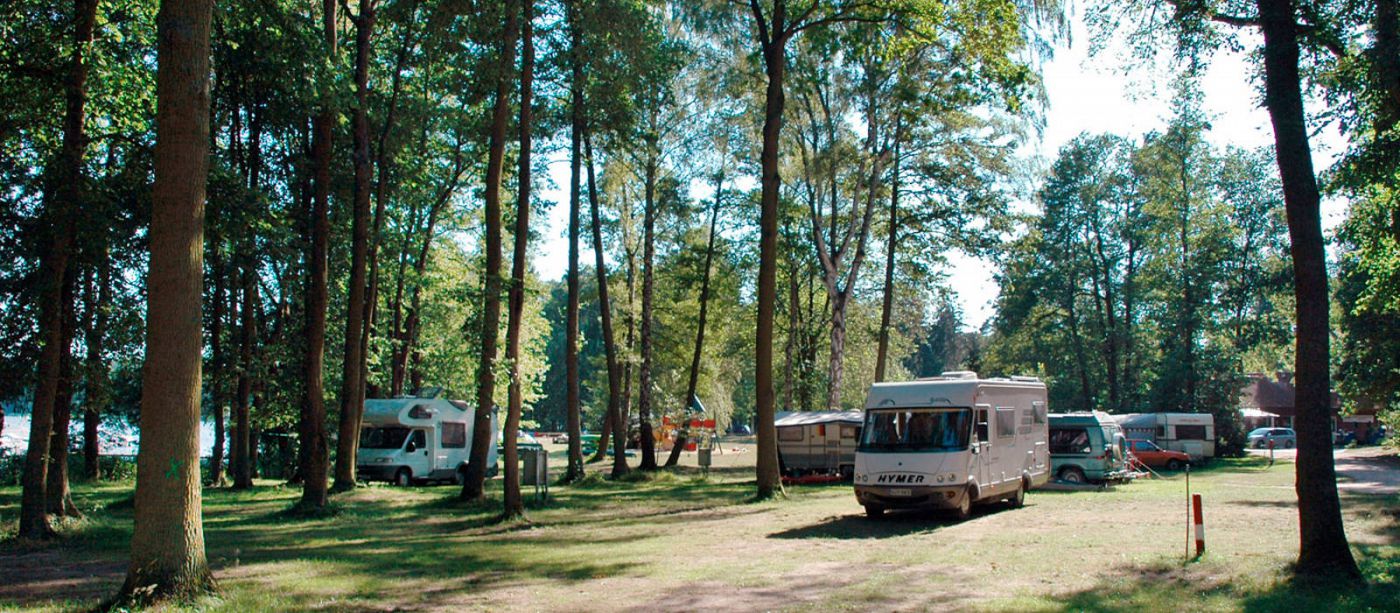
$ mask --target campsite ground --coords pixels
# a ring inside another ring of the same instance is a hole
[[[729,444],[707,480],[690,468],[674,474],[616,483],[593,478],[579,486],[553,488],[551,500],[530,507],[530,523],[497,523],[495,505],[464,507],[455,501],[456,488],[371,486],[337,498],[338,516],[313,520],[290,518],[283,513],[299,492],[263,481],[252,492],[205,491],[205,525],[208,553],[223,594],[200,605],[208,610],[531,610],[782,609],[1203,610],[1384,610],[1400,601],[1400,496],[1347,489],[1342,492],[1349,536],[1370,585],[1298,586],[1286,581],[1286,566],[1297,553],[1297,517],[1290,459],[1269,466],[1262,458],[1220,461],[1191,475],[1192,491],[1204,495],[1208,553],[1198,561],[1184,562],[1187,539],[1184,475],[1142,481],[1101,492],[1033,492],[1022,510],[988,506],[962,524],[928,513],[893,514],[881,521],[866,520],[847,486],[790,487],[787,501],[751,503],[753,455],[750,446]],[[76,484],[75,497],[88,518],[66,525],[58,542],[38,545],[10,541],[0,544],[0,610],[90,608],[120,584],[131,526],[130,483]],[[13,534],[19,496],[17,488],[0,488],[0,534]],[[1361,459],[1368,470],[1400,471],[1392,458]]]

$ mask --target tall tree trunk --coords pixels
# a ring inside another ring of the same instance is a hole
[[[481,326],[479,330],[481,351],[477,374],[478,389],[470,459],[460,498],[471,501],[481,498],[488,468],[486,464],[488,446],[494,444],[490,426],[494,405],[495,378],[494,367],[497,355],[497,339],[500,323],[500,297],[502,249],[500,197],[505,144],[510,108],[510,88],[515,60],[515,49],[518,32],[518,14],[514,0],[504,0],[505,19],[499,49],[495,94],[488,148],[488,161],[484,191],[485,252],[484,289]]]
[[[614,458],[610,476],[617,478],[627,474],[630,470],[626,462],[627,417],[623,412],[622,405],[624,394],[621,368],[619,360],[609,297],[607,274],[602,237],[600,207],[596,184],[591,135],[585,125],[583,135],[586,151],[587,175],[591,216],[592,244],[595,257],[595,269],[598,285],[598,298],[608,380],[608,410]],[[600,452],[606,443],[600,436]]]
[[[225,484],[224,469],[226,426],[225,420],[226,382],[226,371],[227,358],[222,340],[225,299],[226,272],[222,260],[222,245],[216,230],[210,238],[211,270],[214,282],[213,302],[210,324],[211,366],[212,374],[208,377],[210,388],[209,393],[214,415],[214,442],[210,463],[210,484],[218,488]],[[218,209],[216,205],[210,207],[211,218],[218,216]],[[217,227],[217,222],[209,224]]]
[[[581,13],[578,0],[570,0],[566,6],[570,40],[570,133],[571,147],[569,201],[569,242],[567,288],[565,367],[566,371],[566,425],[568,438],[567,465],[564,482],[572,482],[583,477],[580,381],[578,347],[579,341],[580,275],[579,260],[581,157],[583,122],[583,62],[581,46]],[[597,450],[599,458],[605,453],[602,439]]]
[[[86,335],[86,347],[84,417],[84,442],[85,476],[92,481],[101,478],[99,430],[100,419],[106,408],[109,387],[107,367],[104,355],[104,345],[110,310],[108,303],[111,299],[110,276],[111,263],[105,236],[98,254],[96,287],[90,287],[90,296],[87,309],[89,325]]]
[[[752,4],[760,34],[766,78],[765,111],[760,159],[761,175],[759,270],[757,285],[755,348],[755,381],[757,452],[756,465],[756,498],[763,499],[784,494],[779,473],[772,374],[773,332],[773,315],[776,302],[776,282],[777,246],[781,181],[779,173],[779,151],[784,108],[785,46],[788,40],[786,4],[783,0],[774,0],[772,8],[772,26],[769,32],[757,2]]]
[[[352,117],[354,180],[352,230],[352,257],[346,311],[339,422],[333,491],[340,492],[354,489],[356,484],[356,454],[363,411],[364,382],[363,377],[365,367],[361,344],[364,328],[367,263],[370,219],[372,166],[368,114],[369,97],[368,77],[375,13],[376,0],[366,0],[360,3],[359,15],[353,18],[356,29],[356,58],[354,72],[356,105]]]
[[[893,147],[891,189],[888,211],[885,270],[884,275],[884,294],[882,298],[881,321],[878,336],[877,357],[874,382],[885,382],[888,368],[890,331],[894,298],[894,274],[898,244],[898,222],[901,160],[900,155],[900,148],[903,135],[903,125],[901,119],[897,117]]]
[[[18,534],[20,538],[45,538],[51,534],[46,512],[48,453],[61,370],[61,351],[63,319],[62,294],[73,246],[75,217],[82,198],[83,161],[87,144],[85,129],[86,83],[88,68],[85,55],[93,38],[97,0],[75,0],[73,49],[64,83],[65,111],[61,149],[55,163],[55,170],[46,189],[46,224],[48,231],[46,250],[41,262],[41,281],[39,333],[41,348],[31,419],[29,442],[22,482],[23,487]]]
[[[299,425],[301,444],[298,462],[303,483],[303,494],[299,504],[304,510],[318,510],[326,507],[328,491],[328,444],[325,431],[326,416],[323,379],[328,290],[329,199],[331,187],[331,165],[333,153],[333,136],[336,114],[332,84],[323,84],[321,108],[314,121],[313,151],[315,184],[309,228],[310,232],[309,274],[306,295],[306,312],[303,398]],[[325,51],[332,65],[336,63],[337,32],[336,27],[336,0],[323,0],[323,28]]]
[[[130,565],[118,600],[142,603],[169,598],[190,598],[214,588],[204,550],[199,453],[200,396],[202,341],[201,321],[203,213],[209,149],[209,82],[211,0],[163,1],[157,18],[158,44],[156,142],[147,301],[146,347],[143,374],[134,525]]]
[[[238,490],[250,489],[253,485],[252,466],[252,444],[250,414],[250,398],[252,393],[254,362],[253,358],[256,335],[255,309],[257,288],[255,278],[254,263],[245,260],[241,273],[241,283],[242,291],[238,373],[235,406],[234,448],[236,452],[232,466],[233,489]]]
[[[53,430],[49,442],[49,466],[47,470],[46,499],[47,512],[52,516],[63,517],[81,517],[80,513],[72,501],[69,480],[68,458],[74,377],[72,349],[76,326],[75,304],[76,265],[70,261],[69,271],[65,274],[63,294],[63,339],[61,347],[59,383],[55,397]]]
[[[647,138],[648,158],[645,166],[642,292],[640,331],[640,361],[638,379],[638,410],[641,459],[639,469],[644,471],[657,470],[654,430],[651,422],[652,408],[651,404],[653,339],[653,307],[654,277],[653,269],[655,220],[657,203],[655,193],[657,170],[655,155],[656,144],[654,135]]]
[[[690,403],[697,393],[699,373],[703,348],[712,266],[715,244],[717,220],[722,201],[724,172],[717,173],[715,199],[711,214],[700,297],[696,339],[691,361],[686,393],[682,402]],[[683,417],[675,443],[664,466],[672,467],[677,464],[682,450],[687,442],[686,421]]]
[[[1329,325],[1327,276],[1320,216],[1320,198],[1312,165],[1301,92],[1295,8],[1291,0],[1257,0],[1264,40],[1265,102],[1273,125],[1277,161],[1283,186],[1295,283],[1296,319],[1296,393],[1298,453],[1296,472],[1301,550],[1294,571],[1303,576],[1331,575],[1361,577],[1348,544],[1341,515],[1330,436]]]
[[[520,359],[520,336],[524,310],[529,234],[531,164],[531,113],[534,60],[533,34],[534,0],[522,0],[521,32],[522,52],[520,85],[518,193],[511,281],[509,291],[509,313],[507,327],[507,359],[510,370],[508,408],[503,436],[504,450],[504,501],[503,518],[524,517],[524,507],[520,489],[520,473],[517,435],[523,411],[523,389]]]

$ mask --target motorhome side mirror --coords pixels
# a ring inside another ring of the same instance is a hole
[[[971,446],[971,451],[975,454],[980,453],[980,444],[974,440]]]
[[[408,441],[406,448],[406,452],[411,453],[416,452],[417,448],[416,444],[412,441]]]

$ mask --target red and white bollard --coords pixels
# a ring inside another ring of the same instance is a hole
[[[1193,494],[1193,508],[1196,558],[1202,556],[1205,550],[1204,529],[1202,507],[1202,498],[1200,494]]]

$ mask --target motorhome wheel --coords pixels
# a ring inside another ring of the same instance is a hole
[[[453,481],[455,485],[461,486],[465,484],[466,480],[466,467],[464,465],[459,467],[455,472]]]
[[[1009,506],[1012,508],[1023,508],[1025,500],[1026,484],[1023,480],[1018,486],[1014,493],[1008,499]]]
[[[395,474],[395,484],[399,486],[406,487],[412,485],[412,478],[411,471],[407,468],[402,468]]]
[[[962,496],[958,505],[954,510],[954,517],[959,521],[967,520],[971,515],[971,509],[975,490],[970,486],[965,492],[964,496]]]
[[[883,506],[875,505],[865,505],[864,508],[868,519],[879,519],[883,517],[886,510]]]

